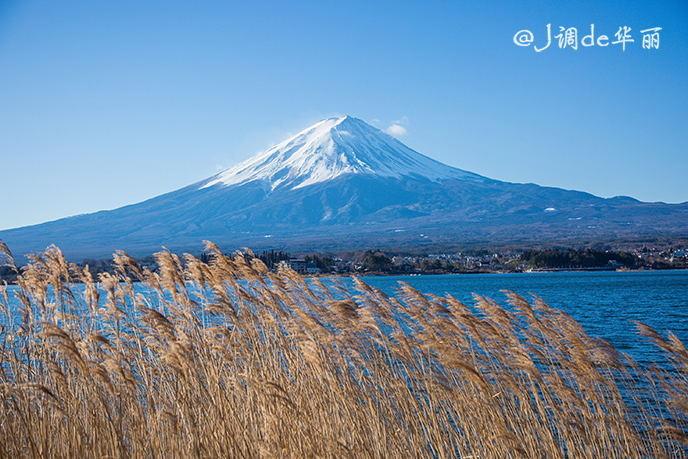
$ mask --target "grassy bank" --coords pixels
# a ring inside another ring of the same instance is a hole
[[[208,262],[163,252],[156,255],[157,273],[141,267],[123,252],[114,255],[115,273],[101,273],[96,281],[87,269],[68,264],[58,249],[51,248],[22,269],[16,291],[0,293],[3,312],[0,363],[0,456],[159,457],[555,457],[684,457],[688,440],[688,350],[674,335],[663,336],[639,323],[640,339],[651,339],[668,353],[675,369],[641,367],[607,343],[589,336],[574,319],[536,299],[531,302],[509,292],[511,307],[506,309],[481,296],[470,307],[449,296],[425,295],[402,283],[397,297],[390,297],[354,278],[355,292],[329,280],[305,279],[287,268],[271,273],[259,259],[243,254],[228,257],[210,243]],[[142,282],[150,293],[141,294],[137,282]]]

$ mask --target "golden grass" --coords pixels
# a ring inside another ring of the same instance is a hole
[[[210,242],[211,262],[205,263],[189,255],[157,254],[158,272],[143,269],[124,253],[115,253],[116,275],[102,274],[96,284],[89,271],[68,263],[54,246],[36,257],[23,270],[13,294],[20,310],[13,314],[8,293],[0,286],[3,330],[0,334],[0,457],[424,457],[572,457],[686,457],[688,409],[688,351],[675,335],[663,336],[643,324],[638,331],[660,346],[675,366],[674,370],[644,369],[605,342],[588,336],[574,319],[538,300],[531,302],[508,292],[512,307],[504,308],[482,296],[470,307],[449,296],[425,295],[404,284],[397,297],[390,297],[354,277],[354,289],[319,279],[306,280],[292,271],[271,272],[249,253],[226,256]]]

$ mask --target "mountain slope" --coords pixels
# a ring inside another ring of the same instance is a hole
[[[587,193],[540,186],[497,181],[442,164],[411,149],[390,136],[356,118],[348,116],[324,120],[277,145],[225,171],[184,188],[129,206],[1,232],[0,236],[19,254],[39,250],[52,243],[59,244],[71,258],[102,257],[121,247],[136,255],[148,254],[164,245],[174,250],[198,250],[203,239],[211,239],[229,248],[241,246],[305,249],[349,249],[376,246],[441,246],[474,243],[507,243],[574,242],[593,239],[615,240],[635,237],[688,236],[688,204],[643,203],[631,198],[602,199]]]

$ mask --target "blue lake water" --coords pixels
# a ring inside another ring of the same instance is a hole
[[[644,322],[662,333],[671,331],[684,342],[688,344],[688,270],[617,272],[560,272],[505,274],[463,274],[408,276],[365,276],[365,281],[389,294],[393,294],[398,287],[398,281],[404,281],[421,291],[441,295],[448,293],[471,305],[473,293],[490,297],[504,305],[505,297],[501,290],[511,290],[527,298],[531,293],[536,294],[551,306],[564,310],[580,322],[589,334],[609,340],[618,349],[629,354],[641,363],[664,361],[662,353],[650,342],[636,333],[634,321]]]
[[[501,274],[462,274],[407,276],[363,276],[365,281],[389,294],[394,294],[398,288],[398,281],[405,281],[422,292],[442,295],[449,293],[467,304],[472,304],[474,293],[492,298],[502,304],[507,304],[502,290],[512,290],[527,298],[535,293],[551,306],[564,310],[580,322],[589,334],[608,340],[618,349],[629,354],[640,363],[665,363],[664,355],[648,339],[637,335],[633,321],[644,322],[662,333],[672,330],[684,343],[688,343],[688,270],[668,271],[618,272],[568,272]],[[9,286],[10,293],[17,287]]]

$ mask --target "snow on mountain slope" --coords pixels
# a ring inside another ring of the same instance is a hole
[[[218,185],[228,186],[247,183],[253,181],[266,181],[272,190],[284,187],[296,189],[323,182],[348,174],[359,174],[398,178],[408,176],[423,177],[433,181],[449,178],[479,178],[477,175],[442,164],[411,149],[396,139],[358,119],[350,116],[322,120],[294,136],[243,162],[222,172],[202,183],[201,189]]]

